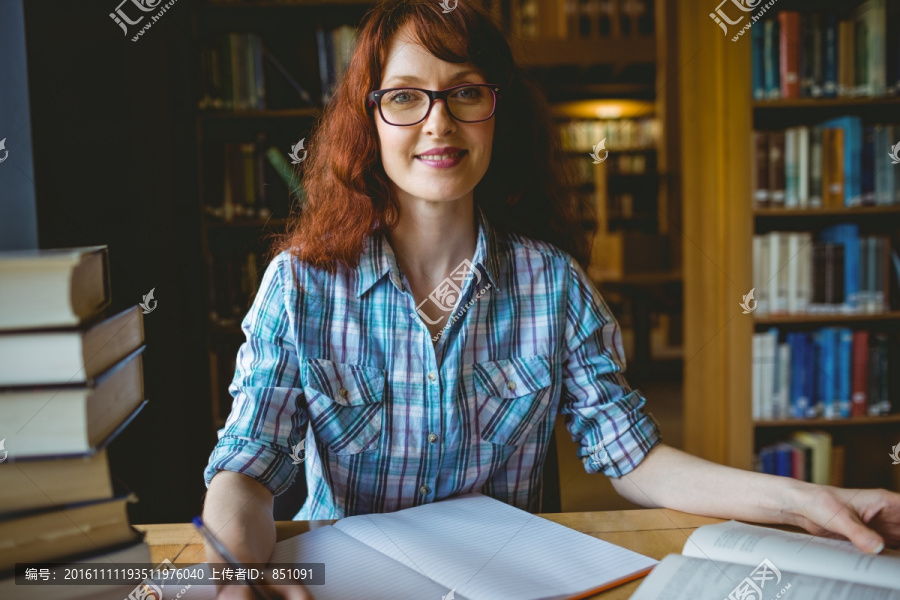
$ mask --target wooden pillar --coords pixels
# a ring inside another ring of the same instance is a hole
[[[727,37],[709,15],[716,7],[710,0],[680,0],[677,4],[681,151],[685,324],[684,435],[685,451],[718,462],[742,468],[752,467],[753,424],[751,418],[751,348],[753,328],[752,315],[743,315],[738,303],[752,287],[751,136],[752,131],[751,32],[732,42],[737,26]]]

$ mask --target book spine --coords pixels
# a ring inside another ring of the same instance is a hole
[[[863,126],[861,157],[861,176],[860,203],[863,205],[875,205],[875,163],[876,159],[874,143],[875,131],[872,126]]]
[[[768,152],[769,140],[767,132],[763,131],[755,131],[753,134],[753,142],[754,150],[753,154],[754,160],[753,168],[754,176],[753,191],[755,208],[763,208],[768,206],[769,202],[769,165]]]
[[[798,207],[799,203],[798,187],[798,178],[799,172],[797,128],[792,128],[785,129],[784,134],[785,193],[784,207],[789,209]]]
[[[787,304],[786,309],[788,313],[799,313],[801,305],[800,289],[800,272],[801,266],[800,251],[802,240],[802,235],[798,233],[786,233],[787,243],[787,253],[785,259],[788,263],[781,269],[787,272]]]
[[[782,11],[778,13],[779,31],[779,47],[781,94],[782,98],[800,98],[800,60],[798,43],[800,39],[800,18],[799,13],[792,11]]]
[[[836,330],[837,340],[837,349],[836,353],[837,365],[836,369],[837,383],[837,408],[840,418],[850,418],[851,414],[851,387],[850,380],[852,364],[852,342],[853,332],[848,328],[839,328]]]
[[[809,208],[809,182],[810,176],[809,153],[809,127],[801,126],[795,129],[796,157],[797,170],[796,183],[798,206],[801,208]]]
[[[826,13],[823,20],[823,42],[824,46],[823,51],[823,86],[822,93],[823,97],[836,97],[838,94],[838,22],[836,13]]]
[[[859,330],[852,333],[852,376],[851,417],[866,416],[868,403],[868,330]]]
[[[809,198],[808,207],[814,209],[821,208],[823,204],[823,146],[822,137],[823,129],[820,127],[815,127],[810,131],[809,142],[809,169],[810,173],[809,180]]]
[[[751,28],[752,42],[752,78],[754,99],[759,100],[764,100],[767,96],[767,89],[765,71],[765,26]]]
[[[764,70],[766,86],[766,93],[768,99],[779,98],[781,85],[780,82],[779,63],[780,64],[778,43],[779,39],[778,22],[776,19],[769,19],[764,22],[764,51],[765,57]]]
[[[785,157],[785,131],[772,131],[769,136],[769,198],[770,206],[777,208],[784,208],[785,204],[786,190]]]

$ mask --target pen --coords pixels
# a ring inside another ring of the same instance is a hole
[[[203,536],[219,555],[223,557],[230,566],[235,569],[246,569],[246,567],[238,560],[231,553],[203,522],[200,516],[196,516],[192,521]],[[272,600],[272,598],[265,590],[262,586],[251,580],[239,580],[244,584],[248,586],[257,600]]]

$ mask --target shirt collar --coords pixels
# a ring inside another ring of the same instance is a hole
[[[383,233],[371,234],[367,239],[357,267],[357,283],[356,296],[360,297],[386,274],[390,273],[391,280],[397,288],[402,290],[400,271],[393,250]],[[498,281],[500,273],[500,250],[495,231],[480,206],[476,206],[476,218],[479,230],[473,263],[484,270],[492,286],[492,292],[499,292]]]

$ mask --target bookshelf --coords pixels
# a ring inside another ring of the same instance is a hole
[[[755,131],[811,127],[841,116],[860,117],[863,126],[898,123],[898,95],[754,99],[753,40],[749,34],[733,42],[709,17],[709,7],[699,1],[689,0],[679,5],[678,21],[680,61],[686,63],[682,73],[682,154],[691,153],[691,160],[684,160],[682,196],[691,200],[684,209],[685,263],[685,377],[685,450],[742,469],[753,469],[758,452],[790,437],[792,433],[821,431],[831,436],[833,448],[839,448],[831,483],[848,487],[881,487],[900,490],[900,474],[886,455],[900,434],[900,414],[895,399],[890,414],[834,418],[753,418],[753,336],[776,327],[781,336],[794,332],[811,334],[833,326],[886,335],[889,345],[889,394],[896,398],[897,345],[900,328],[897,276],[889,266],[888,301],[876,312],[818,314],[812,311],[745,315],[739,305],[744,294],[764,283],[754,279],[753,237],[772,232],[807,232],[818,236],[830,226],[849,223],[858,228],[860,235],[883,235],[895,252],[900,241],[900,206],[830,206],[815,208],[754,207],[754,190],[758,179],[754,164],[758,152],[751,140]],[[781,0],[766,18],[784,11],[838,11],[838,20],[851,17],[862,2],[840,3]]]

